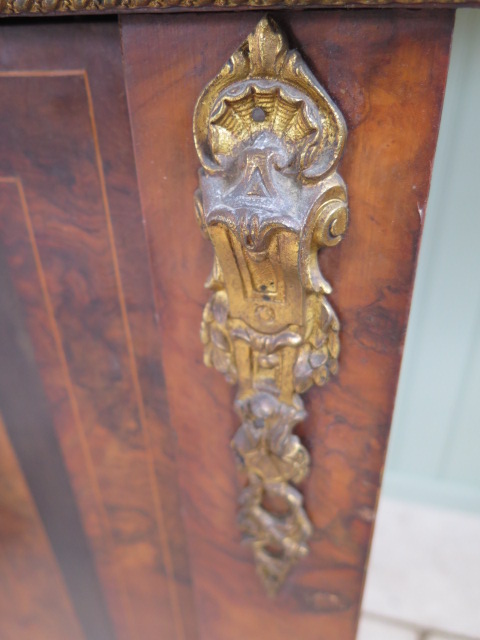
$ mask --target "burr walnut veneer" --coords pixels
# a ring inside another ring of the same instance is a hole
[[[298,476],[295,488],[309,521],[302,551],[268,595],[258,578],[252,546],[244,544],[237,523],[237,501],[248,478],[238,473],[230,443],[240,424],[233,405],[236,392],[216,371],[205,367],[199,330],[210,293],[204,287],[215,255],[195,221],[194,195],[199,184],[199,161],[192,128],[196,100],[265,16],[264,12],[198,12],[2,21],[0,33],[0,638],[15,640],[354,640],[391,418],[444,93],[454,15],[450,9],[272,11],[290,49],[298,49],[316,87],[327,93],[348,133],[335,179],[348,196],[348,228],[337,226],[343,242],[320,253],[318,266],[331,287],[329,303],[338,316],[333,326],[342,348],[328,347],[332,375],[325,386],[312,386],[303,396],[304,410],[294,432],[310,457],[309,473]],[[251,80],[243,95],[268,95],[297,115],[301,95],[271,88],[272,60],[258,49],[265,78]],[[239,108],[232,94],[210,117],[214,125]],[[293,141],[315,130],[313,108],[304,106],[306,116]],[[261,171],[249,195],[273,186]],[[269,101],[254,117],[269,119]],[[214,292],[222,290],[219,272],[214,270]],[[249,242],[255,243],[259,231],[249,227]],[[210,186],[201,178],[204,202]],[[296,391],[303,392],[310,384],[298,383]],[[266,351],[261,362],[274,362]]]

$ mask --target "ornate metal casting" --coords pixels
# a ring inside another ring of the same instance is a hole
[[[302,495],[296,487],[309,473],[309,454],[292,430],[306,415],[300,395],[314,385],[324,385],[337,370],[339,350],[339,321],[327,298],[332,289],[319,270],[317,250],[338,244],[345,232],[348,219],[346,186],[336,170],[346,139],[346,125],[339,110],[313,76],[297,51],[290,49],[274,21],[265,17],[200,95],[194,114],[194,138],[200,162],[200,186],[195,198],[197,219],[204,234],[211,240],[215,251],[213,270],[205,286],[214,292],[204,311],[201,334],[205,350],[205,363],[221,371],[229,382],[239,385],[235,408],[242,422],[231,443],[247,481],[239,499],[238,522],[246,540],[252,545],[258,573],[270,594],[275,594],[294,564],[308,553],[307,543],[313,527],[304,509]]]
[[[290,0],[286,3],[279,0],[0,0],[0,17],[20,15],[39,16],[48,14],[65,15],[73,13],[77,14],[142,13],[149,12],[170,11],[175,8],[179,8],[185,11],[196,11],[200,9],[209,7],[222,9],[249,8],[283,7],[288,8],[364,6],[381,8],[387,6],[426,8],[431,6],[456,7],[464,5],[469,6],[475,6],[479,4],[480,0]]]

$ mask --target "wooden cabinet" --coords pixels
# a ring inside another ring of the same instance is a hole
[[[193,144],[192,121],[196,99],[263,16],[255,11],[232,13],[199,12],[3,22],[0,28],[0,405],[0,586],[0,637],[7,639],[161,640],[354,640],[385,452],[444,92],[454,14],[449,10],[337,10],[276,11],[276,20],[343,113],[349,133],[339,170],[348,188],[350,223],[342,244],[320,254],[322,272],[333,285],[331,300],[342,323],[339,373],[323,388],[312,388],[304,397],[308,418],[295,429],[311,455],[311,473],[300,487],[313,528],[309,555],[298,563],[275,598],[268,597],[256,575],[250,548],[242,543],[236,521],[237,499],[242,483],[229,443],[240,422],[233,409],[234,391],[217,372],[204,366],[199,330],[213,254],[195,222],[193,197],[198,184],[199,161]]]

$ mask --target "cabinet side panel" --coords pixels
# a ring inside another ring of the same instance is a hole
[[[452,12],[356,11],[277,13],[277,20],[346,117],[349,136],[339,171],[348,186],[351,222],[344,241],[334,251],[324,250],[321,259],[322,271],[335,288],[331,298],[342,324],[340,374],[325,388],[310,391],[306,397],[309,418],[297,430],[312,453],[312,473],[303,488],[306,507],[315,527],[310,556],[300,563],[275,601],[266,596],[256,576],[248,547],[242,546],[235,519],[239,483],[229,442],[239,423],[232,409],[234,392],[217,372],[205,368],[198,331],[207,294],[203,287],[212,263],[212,251],[195,224],[193,202],[199,164],[192,141],[192,116],[197,96],[256,25],[258,14],[226,15],[127,16],[121,19],[127,92],[143,212],[146,220],[162,339],[162,356],[172,426],[178,439],[181,494],[186,520],[201,639],[324,640],[354,639],[367,558],[393,406],[422,223],[427,198],[448,63],[453,17]]]

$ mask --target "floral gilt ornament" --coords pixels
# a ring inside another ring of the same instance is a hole
[[[269,594],[275,594],[294,565],[308,554],[312,528],[298,486],[309,474],[310,455],[293,430],[307,416],[300,395],[314,385],[324,385],[338,369],[339,341],[339,321],[327,297],[333,290],[318,268],[318,250],[338,244],[347,228],[348,216],[346,185],[336,171],[346,140],[346,126],[340,111],[314,77],[297,51],[288,49],[287,42],[274,21],[265,17],[200,95],[194,114],[194,139],[201,166],[195,208],[200,228],[213,244],[215,255],[212,272],[205,286],[213,292],[204,310],[201,332],[205,364],[217,368],[238,390],[234,406],[241,422],[231,444],[247,482],[239,497],[238,523],[245,539],[252,547],[257,571]]]

